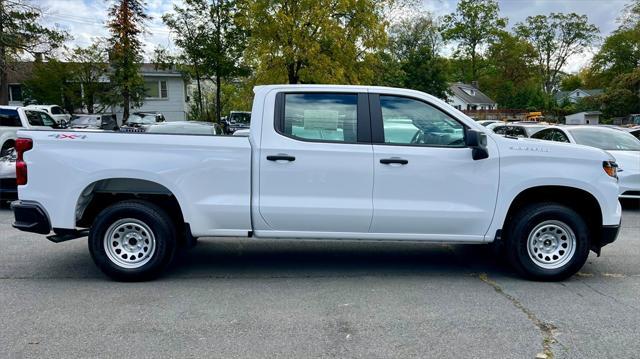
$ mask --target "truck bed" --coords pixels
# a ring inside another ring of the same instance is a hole
[[[75,228],[77,218],[81,215],[83,198],[80,194],[89,192],[96,186],[107,192],[115,186],[125,190],[130,187],[132,195],[142,194],[146,191],[163,191],[175,197],[180,205],[184,217],[188,218],[193,236],[246,235],[250,230],[251,146],[247,137],[102,132],[45,130],[20,130],[17,136],[32,138],[34,150],[26,152],[24,156],[30,176],[27,185],[19,186],[19,197],[39,202],[49,211],[52,228]],[[116,178],[125,178],[136,180],[108,180]]]

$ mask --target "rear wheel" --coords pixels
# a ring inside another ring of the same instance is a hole
[[[108,207],[99,213],[90,231],[89,238],[89,249],[92,257],[97,266],[107,275],[114,279],[124,281],[141,281],[153,279],[160,275],[172,260],[176,246],[176,238],[175,227],[169,216],[162,209],[155,205],[144,201],[123,201]]]
[[[584,264],[588,258],[590,243],[590,235],[588,227],[583,217],[572,209],[565,206],[553,203],[541,203],[527,206],[518,211],[507,226],[505,242],[506,251],[509,261],[515,269],[527,278],[538,280],[554,281],[566,279],[576,273]]]

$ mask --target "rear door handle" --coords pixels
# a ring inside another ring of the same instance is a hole
[[[288,161],[290,162],[295,161],[295,157],[294,156],[284,155],[268,155],[266,158],[267,160],[272,161]]]
[[[404,165],[408,164],[408,160],[400,158],[397,158],[393,157],[395,158],[380,159],[380,163],[383,164],[399,164]]]

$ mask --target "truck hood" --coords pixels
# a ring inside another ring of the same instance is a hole
[[[511,138],[498,136],[494,136],[501,149],[501,152],[505,151],[510,152],[518,152],[522,157],[527,155],[571,159],[583,159],[605,161],[614,160],[614,156],[603,150],[597,148],[575,144],[550,141],[527,138]]]
[[[640,151],[607,151],[615,158],[616,162],[622,170],[636,173],[640,173]]]

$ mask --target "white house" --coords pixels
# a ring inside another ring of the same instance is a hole
[[[497,108],[497,103],[480,91],[475,84],[471,85],[462,83],[452,83],[449,87],[451,94],[446,101],[459,110],[493,110]]]
[[[187,82],[184,78],[181,73],[173,69],[156,69],[155,64],[143,64],[141,68],[141,73],[144,79],[147,96],[141,108],[131,109],[131,112],[158,112],[163,113],[167,121],[182,121],[187,120],[188,109],[188,103]],[[122,108],[118,108],[114,111],[119,117],[122,113]]]
[[[158,112],[163,113],[167,121],[181,121],[186,120],[189,108],[189,98],[187,90],[188,81],[182,75],[182,74],[174,69],[161,69],[152,64],[144,63],[141,67],[140,71],[144,79],[147,96],[142,106],[143,107],[131,109],[130,112]],[[22,87],[22,83],[30,74],[32,70],[32,63],[26,62],[20,64],[20,71],[9,72],[9,105],[23,106]],[[116,113],[119,119],[123,111],[122,108],[113,108],[109,111]],[[107,81],[109,80],[105,77],[102,81]]]
[[[576,103],[581,99],[593,96],[597,96],[605,92],[601,89],[576,89],[572,91],[561,91],[557,92],[554,96],[557,102],[557,103],[561,104],[567,102],[572,103]]]
[[[565,116],[565,124],[570,125],[595,125],[599,124],[599,117],[602,113],[598,111],[590,111],[588,112],[582,112]]]

